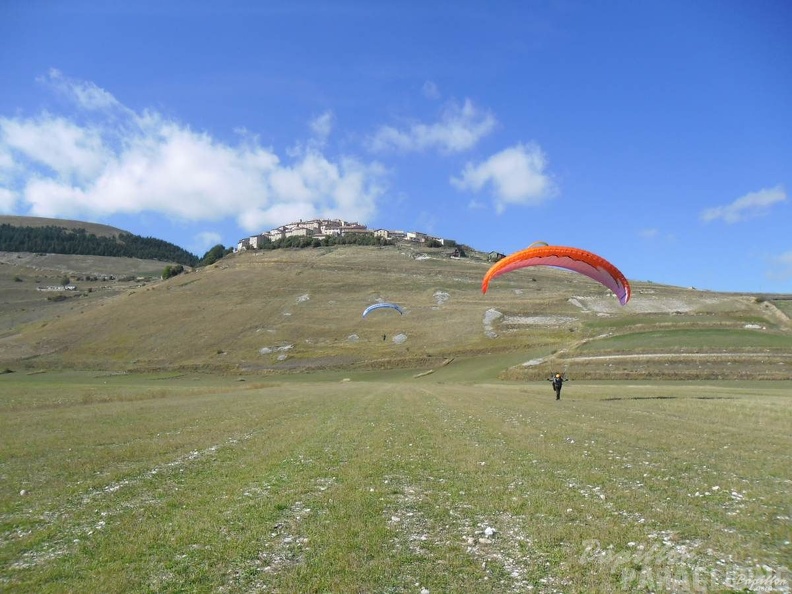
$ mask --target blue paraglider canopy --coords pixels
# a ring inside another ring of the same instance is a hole
[[[405,313],[402,308],[395,304],[386,302],[381,302],[369,306],[365,309],[362,315],[364,318],[372,311],[379,309],[387,308],[394,309],[401,314]]]

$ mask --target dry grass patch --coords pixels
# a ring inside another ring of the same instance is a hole
[[[18,591],[92,590],[119,591],[421,592],[634,592],[727,591],[773,583],[789,590],[792,530],[788,507],[792,396],[786,383],[570,383],[560,403],[545,384],[442,383],[433,379],[454,371],[453,363],[419,380],[406,373],[385,382],[371,374],[284,381],[252,387],[233,378],[188,376],[160,380],[142,376],[61,376],[61,394],[54,393],[55,377],[6,375],[0,404],[15,392],[17,403],[0,416],[2,475],[0,498],[0,562],[3,588]],[[110,401],[85,402],[80,393],[102,387]],[[40,406],[47,399],[64,398],[70,406]],[[38,399],[33,409],[17,406],[28,394]]]

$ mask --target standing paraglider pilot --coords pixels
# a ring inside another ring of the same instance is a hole
[[[560,400],[561,390],[562,390],[563,382],[567,381],[567,379],[563,377],[557,372],[554,377],[547,379],[552,382],[552,387],[555,392],[556,396],[556,400]]]

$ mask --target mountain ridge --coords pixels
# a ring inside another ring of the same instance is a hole
[[[83,255],[118,256],[159,260],[193,266],[199,263],[199,258],[173,243],[151,237],[142,237],[114,227],[78,221],[29,217],[3,216],[0,219],[0,251],[72,254]]]
[[[61,227],[72,230],[77,229],[83,229],[98,236],[113,237],[129,232],[122,229],[107,225],[76,220],[55,218],[15,215],[0,215],[0,225],[5,224],[21,227],[41,227],[50,226]]]

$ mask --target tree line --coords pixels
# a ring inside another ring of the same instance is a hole
[[[166,241],[150,237],[143,237],[123,232],[116,237],[97,236],[82,229],[68,229],[56,226],[28,227],[0,224],[0,251],[15,252],[50,253],[77,255],[113,256],[174,262],[193,267],[199,263],[198,257],[179,247]]]

